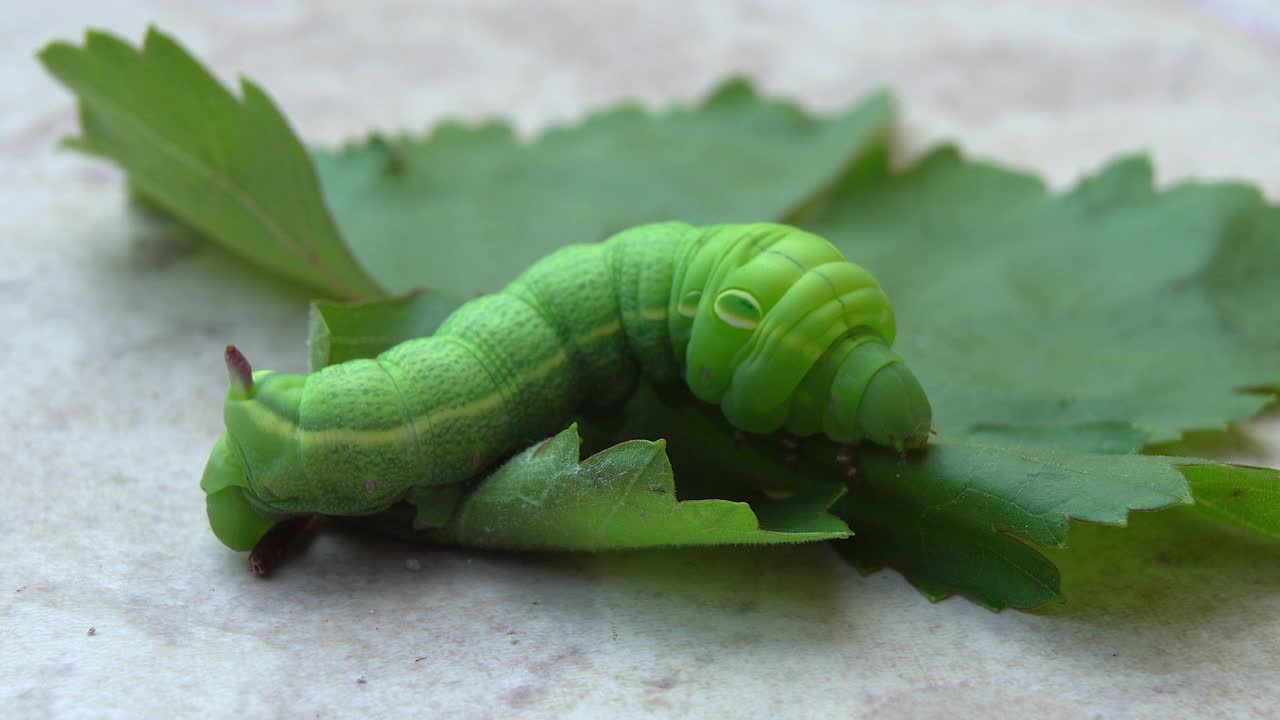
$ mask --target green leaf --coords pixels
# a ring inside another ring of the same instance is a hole
[[[1274,314],[1276,286],[1260,268],[1274,269],[1275,234],[1261,231],[1276,224],[1255,188],[1187,183],[1162,192],[1153,190],[1149,163],[1143,158],[1120,159],[1064,196],[1051,196],[1036,178],[962,159],[954,149],[942,149],[897,175],[884,166],[865,167],[832,195],[825,214],[813,226],[877,276],[892,299],[901,333],[896,348],[916,370],[934,405],[936,429],[959,436],[989,426],[1038,428],[1078,436],[1070,427],[1092,426],[1095,442],[1108,427],[1116,432],[1103,443],[1117,448],[1132,442],[1132,424],[1151,442],[1168,441],[1188,429],[1221,427],[1232,420],[1253,415],[1268,401],[1265,395],[1234,392],[1240,388],[1280,382],[1280,349],[1274,324],[1266,344],[1265,312]],[[1233,278],[1249,266],[1257,271],[1238,293],[1227,292]]]
[[[1189,465],[1180,469],[1191,483],[1197,511],[1215,520],[1254,531],[1272,538],[1280,539],[1280,470],[1236,465]]]
[[[927,596],[937,601],[959,591],[991,609],[1036,607],[1059,598],[1061,582],[1058,571],[1042,550],[1067,545],[1069,521],[1124,525],[1131,510],[1153,510],[1191,502],[1187,481],[1173,464],[1190,460],[1034,447],[996,447],[943,440],[930,445],[925,453],[906,456],[864,448],[860,453],[857,478],[834,509],[855,533],[852,539],[834,544],[841,554],[866,573],[887,566],[901,572]],[[844,479],[835,444],[815,437],[803,440],[798,464],[787,464],[779,436],[751,436],[737,441],[717,407],[693,400],[688,393],[642,385],[619,415],[583,419],[584,434],[598,448],[628,437],[664,437],[683,493],[699,497],[754,498],[754,490],[808,492],[812,487]]]
[[[432,334],[441,322],[462,303],[438,293],[420,291],[381,301],[355,302],[312,301],[310,312],[308,346],[310,367],[313,372],[329,365],[359,358],[370,358],[403,341]]]
[[[507,125],[439,125],[426,139],[378,137],[336,152],[316,151],[315,158],[333,214],[356,253],[382,283],[396,293],[426,286],[461,297],[496,291],[539,258],[568,243],[597,241],[639,223],[669,220],[703,223],[778,219],[819,195],[866,149],[886,136],[893,115],[888,95],[877,93],[846,113],[817,120],[788,103],[763,101],[743,80],[722,85],[703,105],[652,115],[630,105],[593,115],[577,126],[549,131],[529,144],[518,140]]]
[[[312,318],[312,367],[375,354],[400,340],[430,333],[462,296],[497,288],[556,246],[594,240],[636,223],[667,219],[701,222],[785,219],[809,222],[878,276],[896,302],[903,351],[926,382],[947,439],[911,459],[868,451],[859,463],[860,479],[847,496],[831,444],[810,441],[798,466],[787,466],[775,436],[738,441],[716,410],[675,391],[641,390],[623,413],[592,418],[585,431],[602,450],[581,463],[575,427],[517,456],[460,498],[458,487],[422,494],[401,528],[436,526],[415,536],[490,547],[588,549],[813,541],[848,537],[848,527],[826,511],[833,503],[860,535],[836,545],[863,570],[892,565],[934,599],[962,591],[989,607],[1034,607],[1060,594],[1059,571],[1043,553],[1060,558],[1070,519],[1124,525],[1129,511],[1188,503],[1187,479],[1195,486],[1196,513],[1279,538],[1277,471],[1213,465],[1174,466],[1174,459],[1128,455],[1148,440],[1169,441],[1188,428],[1213,428],[1257,411],[1280,386],[1280,334],[1275,323],[1280,214],[1249,187],[1187,184],[1156,193],[1144,158],[1123,159],[1064,196],[1053,197],[1032,177],[964,160],[946,148],[900,174],[888,171],[886,136],[893,114],[884,94],[838,117],[819,121],[784,103],[763,102],[743,81],[728,83],[703,105],[657,115],[623,107],[523,144],[504,126],[442,126],[426,139],[378,137],[340,151],[308,154],[264,92],[245,81],[238,100],[167,36],[150,30],[140,53],[106,34],[90,33],[83,49],[55,42],[39,57],[79,99],[83,134],[71,145],[115,160],[142,198],[274,272],[336,297],[373,297],[430,285],[445,294],[416,293],[385,303],[316,303]],[[672,463],[681,471],[681,501],[675,497]],[[619,438],[668,437],[665,443]]]
[[[765,101],[743,80],[728,81],[701,105],[653,115],[631,105],[596,114],[577,126],[552,130],[531,143],[518,140],[507,125],[496,123],[474,127],[445,122],[424,138],[380,136],[336,151],[307,152],[263,90],[243,79],[240,101],[167,35],[151,28],[140,52],[106,33],[89,32],[84,48],[55,42],[39,53],[42,61],[79,99],[83,134],[68,145],[112,159],[128,174],[128,183],[144,202],[166,211],[249,260],[333,298],[364,299],[428,288],[463,297],[497,289],[534,261],[562,244],[594,241],[638,223],[675,219],[697,223],[772,219],[811,209],[860,154],[887,134],[893,116],[888,94],[878,93],[844,114],[818,120],[786,102]]]
[[[1069,520],[1123,526],[1130,510],[1156,510],[1191,502],[1189,485],[1167,457],[1100,455],[1039,448],[1018,449],[939,443],[922,455],[905,459],[883,452],[868,452],[859,462],[860,479],[834,509],[857,534],[836,547],[865,572],[888,565],[900,571],[931,599],[938,600],[960,591],[990,609],[1035,607],[1056,598],[1060,588],[1058,570],[1035,547],[1065,547]]]
[[[246,79],[241,82],[242,101],[232,95],[168,36],[152,28],[147,32],[141,52],[106,33],[88,32],[83,49],[66,43],[51,43],[38,54],[45,67],[78,97],[83,135],[68,144],[77,149],[109,158],[127,172],[130,184],[150,202],[236,253],[284,277],[337,297],[377,297],[384,293],[349,254],[324,204],[316,174],[306,152],[277,108],[262,90]]]
[[[578,428],[574,424],[560,434],[522,452],[479,483],[445,527],[424,532],[431,539],[465,545],[509,549],[602,550],[701,545],[797,543],[848,537],[849,528],[825,510],[846,491],[840,483],[827,484],[785,501],[763,505],[757,515],[747,503],[722,500],[676,500],[673,475],[662,441],[629,440],[579,462]]]

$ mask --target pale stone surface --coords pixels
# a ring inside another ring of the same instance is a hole
[[[1149,148],[1163,181],[1191,176],[1247,178],[1279,197],[1280,11],[1265,2],[1091,2],[807,3],[803,11],[779,1],[674,3],[376,2],[168,2],[94,3],[65,0],[6,8],[0,34],[0,317],[10,339],[1,349],[3,419],[0,524],[0,706],[7,717],[86,716],[348,717],[377,712],[439,717],[1061,717],[1274,717],[1280,624],[1280,554],[1224,532],[1169,548],[1138,543],[1131,565],[1101,573],[1092,588],[1114,590],[1050,612],[992,614],[961,598],[931,606],[894,572],[860,577],[822,547],[537,557],[431,550],[347,536],[324,537],[304,560],[268,583],[256,580],[209,534],[195,477],[219,428],[223,342],[251,345],[262,366],[303,367],[306,296],[279,288],[215,250],[172,237],[126,210],[119,175],[104,164],[52,150],[57,137],[75,129],[72,102],[30,59],[43,42],[102,26],[137,40],[149,21],[172,32],[225,79],[243,71],[263,83],[309,141],[335,142],[374,127],[422,128],[444,116],[511,115],[527,133],[628,96],[655,105],[695,98],[729,72],[744,72],[818,110],[836,109],[876,86],[892,86],[899,98],[909,152],[952,138],[974,153],[1036,170],[1061,187],[1118,152]],[[1255,423],[1257,445],[1239,458],[1280,466],[1280,421]]]

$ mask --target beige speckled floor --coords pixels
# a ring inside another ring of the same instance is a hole
[[[510,114],[529,132],[626,96],[658,103],[695,98],[729,71],[743,71],[817,109],[835,109],[874,87],[891,85],[901,100],[909,152],[952,137],[976,154],[1039,170],[1060,187],[1120,151],[1149,148],[1162,177],[1246,177],[1280,198],[1280,9],[1265,2],[949,2],[929,10],[916,3],[817,2],[804,13],[780,1],[675,3],[457,2],[287,2],[57,2],[6,8],[0,29],[0,320],[10,340],[1,347],[0,493],[0,713],[8,717],[83,716],[348,717],[378,711],[427,717],[1038,717],[1273,717],[1280,702],[1280,552],[1251,544],[1228,561],[1203,547],[1142,548],[1133,565],[1162,565],[1137,586],[1057,612],[991,614],[960,598],[931,606],[893,572],[861,578],[821,547],[533,558],[423,549],[350,537],[324,537],[303,561],[270,582],[256,581],[207,531],[196,475],[219,428],[221,344],[235,337],[265,366],[302,368],[306,298],[275,287],[215,250],[175,238],[125,209],[119,175],[103,164],[52,150],[56,138],[74,129],[73,101],[33,63],[33,50],[53,37],[77,38],[87,24],[139,37],[149,21],[169,29],[226,79],[244,71],[263,83],[311,141],[334,142],[372,127],[423,127],[444,115]],[[1280,466],[1280,421],[1255,424],[1256,446],[1237,457]]]

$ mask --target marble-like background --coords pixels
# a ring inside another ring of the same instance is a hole
[[[84,716],[347,717],[370,713],[465,718],[626,717],[1274,717],[1280,698],[1280,555],[1273,546],[1203,525],[1171,545],[1158,516],[1137,517],[1130,530],[1073,529],[1084,553],[1124,540],[1135,548],[1115,565],[1067,578],[1067,588],[1086,586],[1066,607],[1038,613],[991,613],[959,598],[931,605],[892,571],[861,578],[823,547],[531,557],[426,549],[348,536],[324,536],[301,562],[267,583],[256,579],[209,534],[195,476],[220,428],[221,345],[234,337],[263,367],[303,368],[306,296],[279,287],[211,247],[178,237],[126,208],[119,173],[105,164],[53,149],[75,126],[72,98],[39,69],[31,54],[50,38],[78,39],[86,26],[107,28],[136,40],[151,21],[174,34],[227,81],[244,72],[264,84],[307,140],[332,144],[371,128],[424,128],[443,117],[507,115],[529,133],[627,97],[654,105],[695,99],[729,72],[743,72],[816,110],[838,109],[873,88],[890,86],[901,102],[904,156],[953,138],[972,154],[1036,170],[1060,188],[1120,151],[1150,150],[1162,182],[1189,177],[1248,179],[1280,199],[1280,7],[1262,0],[1199,2],[728,2],[236,2],[59,0],[5,8],[0,24],[0,320],[11,340],[0,346],[0,543],[0,713],[8,717]],[[1280,420],[1252,423],[1251,440],[1234,458],[1280,466]]]

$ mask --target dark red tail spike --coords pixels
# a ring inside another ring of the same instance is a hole
[[[248,360],[235,345],[227,345],[225,350],[224,357],[231,387],[242,395],[247,397],[251,392],[253,387],[252,368]]]

